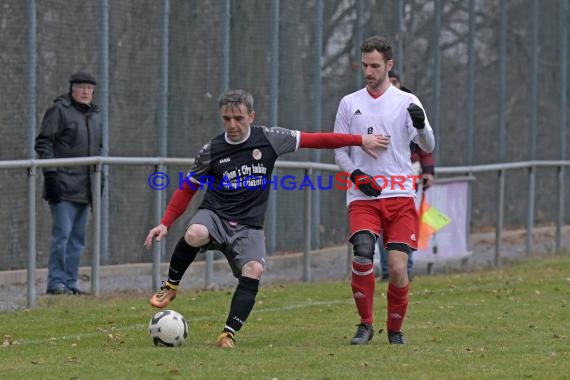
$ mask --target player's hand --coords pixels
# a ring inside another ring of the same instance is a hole
[[[435,179],[433,174],[428,173],[424,173],[422,176],[422,187],[424,191],[426,190],[433,185]]]
[[[373,177],[365,173],[358,168],[351,173],[350,178],[355,185],[357,189],[366,195],[372,197],[378,197],[381,193],[381,189],[373,185],[375,183]]]
[[[411,102],[407,109],[408,112],[412,120],[413,126],[417,129],[423,129],[425,126],[425,114],[422,108],[417,105]]]
[[[145,240],[144,246],[148,249],[152,248],[153,240],[156,236],[156,241],[160,241],[163,237],[167,235],[168,229],[165,225],[161,224],[160,224],[150,230]]]
[[[390,141],[390,136],[380,135],[375,135],[372,134],[368,135],[362,135],[362,142],[361,147],[363,150],[365,152],[375,159],[377,158],[376,154],[372,152],[372,149],[376,149],[380,148],[383,149],[387,149],[389,145]]]

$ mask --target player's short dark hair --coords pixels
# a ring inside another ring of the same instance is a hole
[[[386,61],[393,59],[393,55],[392,48],[391,44],[384,38],[377,36],[373,36],[368,38],[362,43],[361,48],[361,53],[370,53],[374,51],[381,53]]]
[[[229,90],[225,92],[218,98],[219,108],[221,108],[226,105],[238,106],[243,103],[246,107],[249,114],[254,111],[254,99],[252,95],[248,92],[240,89],[234,90]]]

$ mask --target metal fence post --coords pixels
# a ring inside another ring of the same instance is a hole
[[[533,244],[534,214],[535,202],[535,168],[534,164],[529,167],[528,172],[528,202],[527,225],[526,248],[526,255],[529,256],[532,254]]]
[[[36,175],[37,169],[34,165],[28,170],[28,221],[29,219],[28,228],[27,273],[27,307],[36,307],[36,290],[35,286],[36,278],[35,274],[36,268],[36,230],[37,222],[36,217],[37,213],[36,194]]]
[[[213,269],[214,265],[214,252],[211,250],[207,250],[205,254],[206,263],[205,266],[205,282],[204,287],[207,289],[211,287],[213,283],[214,271]]]
[[[439,149],[442,144],[441,140],[440,111],[441,72],[441,53],[440,45],[442,21],[441,22],[442,12],[442,0],[434,0],[434,31],[432,43],[432,97],[431,101],[432,115],[431,120],[433,120],[435,138],[436,144],[433,152],[436,163],[442,162]]]
[[[504,204],[505,182],[505,170],[498,170],[498,184],[497,215],[495,243],[494,266],[499,268],[500,264],[500,258],[501,244],[502,234],[504,219]]]
[[[271,54],[270,77],[270,108],[269,113],[270,123],[270,127],[278,125],[279,95],[279,50],[280,0],[272,0],[271,5],[271,28],[270,32],[271,38]],[[273,255],[276,249],[277,243],[277,220],[276,216],[277,212],[278,196],[278,192],[274,191],[269,199],[268,211],[269,215],[268,222],[268,255]]]
[[[91,279],[91,293],[95,296],[99,296],[100,289],[99,285],[100,281],[101,239],[101,179],[102,165],[100,162],[95,165],[94,182],[91,187],[92,199],[93,225],[93,249],[92,256]]]
[[[323,9],[324,7],[323,0],[317,0],[315,7],[315,34],[314,38],[315,50],[315,61],[313,64],[313,71],[314,75],[313,84],[314,103],[313,108],[314,132],[321,132],[322,128],[322,71],[321,73],[322,63],[323,35]],[[311,209],[313,223],[318,227],[321,223],[321,196],[320,191],[316,191],[314,199]],[[312,247],[316,248],[320,248],[320,233],[319,228],[311,228],[312,234]],[[314,162],[321,162],[321,151],[318,149],[312,149],[311,155]],[[318,182],[319,172],[316,172],[316,178]]]
[[[354,45],[354,62],[358,62],[360,68],[360,64],[361,56],[360,47],[363,42],[364,38],[364,0],[356,0],[356,18],[355,22]],[[355,70],[355,78],[354,88],[359,90],[362,86],[363,78],[362,70],[358,69],[359,70]]]
[[[222,53],[221,76],[221,87],[222,93],[229,89],[230,73],[230,36],[231,14],[231,0],[224,0],[223,9],[222,30],[221,34],[222,36]]]
[[[158,242],[153,245],[152,260],[152,285],[154,291],[160,288],[160,277],[161,255],[161,251],[162,245],[166,243],[163,241]],[[155,217],[156,225],[160,224],[161,220],[162,210],[162,191],[158,190],[155,190],[154,200],[155,202]],[[155,166],[155,171],[160,172],[164,171],[164,165],[161,163]]]
[[[36,0],[27,0],[27,41],[26,45],[27,57],[27,104],[28,108],[27,123],[28,156],[31,160],[35,157],[34,142],[36,132],[37,82],[37,76],[36,72],[37,66],[36,37],[37,28],[36,5]],[[28,241],[27,264],[27,303],[28,307],[34,307],[36,303],[35,278],[36,262],[36,172],[36,167],[32,164],[28,172]]]
[[[102,156],[108,156],[109,148],[109,0],[100,0],[100,31],[99,54],[100,73],[99,84],[96,91],[99,95],[99,104],[101,108],[102,130]],[[101,202],[101,263],[106,264],[109,259],[109,205],[110,183],[109,166],[103,165],[102,180],[104,184]]]
[[[304,191],[304,242],[303,265],[303,281],[308,282],[312,281],[311,270],[311,232],[312,228],[311,221],[311,208],[312,210],[311,193],[312,189],[308,186],[305,186]],[[312,173],[312,169],[305,169],[305,174],[306,178],[310,178]]]
[[[562,227],[564,224],[565,198],[565,170],[564,166],[559,166],[557,169],[558,200],[558,209],[556,222],[555,241],[555,252],[560,254],[561,250],[561,245]]]
[[[567,44],[568,38],[568,28],[567,24],[568,6],[568,0],[561,0],[560,5],[559,17],[560,33],[560,124],[560,160],[565,160],[567,147],[566,141],[567,129],[567,100],[568,78],[568,61],[567,56],[568,48]],[[561,249],[561,229],[564,224],[565,206],[565,194],[564,190],[565,178],[565,167],[561,165],[558,169],[558,211],[556,231],[556,253],[560,253]]]

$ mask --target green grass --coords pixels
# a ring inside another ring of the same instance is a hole
[[[570,377],[570,255],[513,263],[503,270],[442,276],[418,276],[412,284],[410,305],[404,328],[409,344],[404,346],[389,346],[385,333],[377,334],[369,345],[355,347],[348,344],[358,321],[348,281],[305,284],[264,285],[259,293],[257,305],[244,329],[239,333],[236,350],[222,350],[215,346],[215,340],[224,324],[231,295],[230,291],[197,292],[189,291],[181,292],[171,308],[180,312],[190,321],[190,337],[181,348],[159,348],[153,346],[147,333],[147,323],[155,311],[147,303],[149,297],[124,293],[114,297],[44,296],[36,309],[0,314],[0,338],[4,335],[4,343],[0,349],[0,379],[32,378],[38,379],[293,379],[561,379]],[[379,283],[376,290],[376,331],[385,327],[385,284]]]

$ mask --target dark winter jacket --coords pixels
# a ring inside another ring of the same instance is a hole
[[[71,95],[67,94],[57,97],[54,101],[54,105],[47,110],[43,119],[40,132],[35,141],[35,149],[40,159],[63,158],[93,156],[101,155],[102,143],[102,132],[100,109],[95,105],[89,105],[79,104],[72,100]],[[91,174],[93,170],[92,166],[77,167],[44,168],[44,177],[50,176],[56,176],[57,180],[49,182],[49,186],[58,186],[57,190],[61,200],[82,203],[91,203]],[[46,185],[49,181],[44,181],[44,198],[46,198]]]

